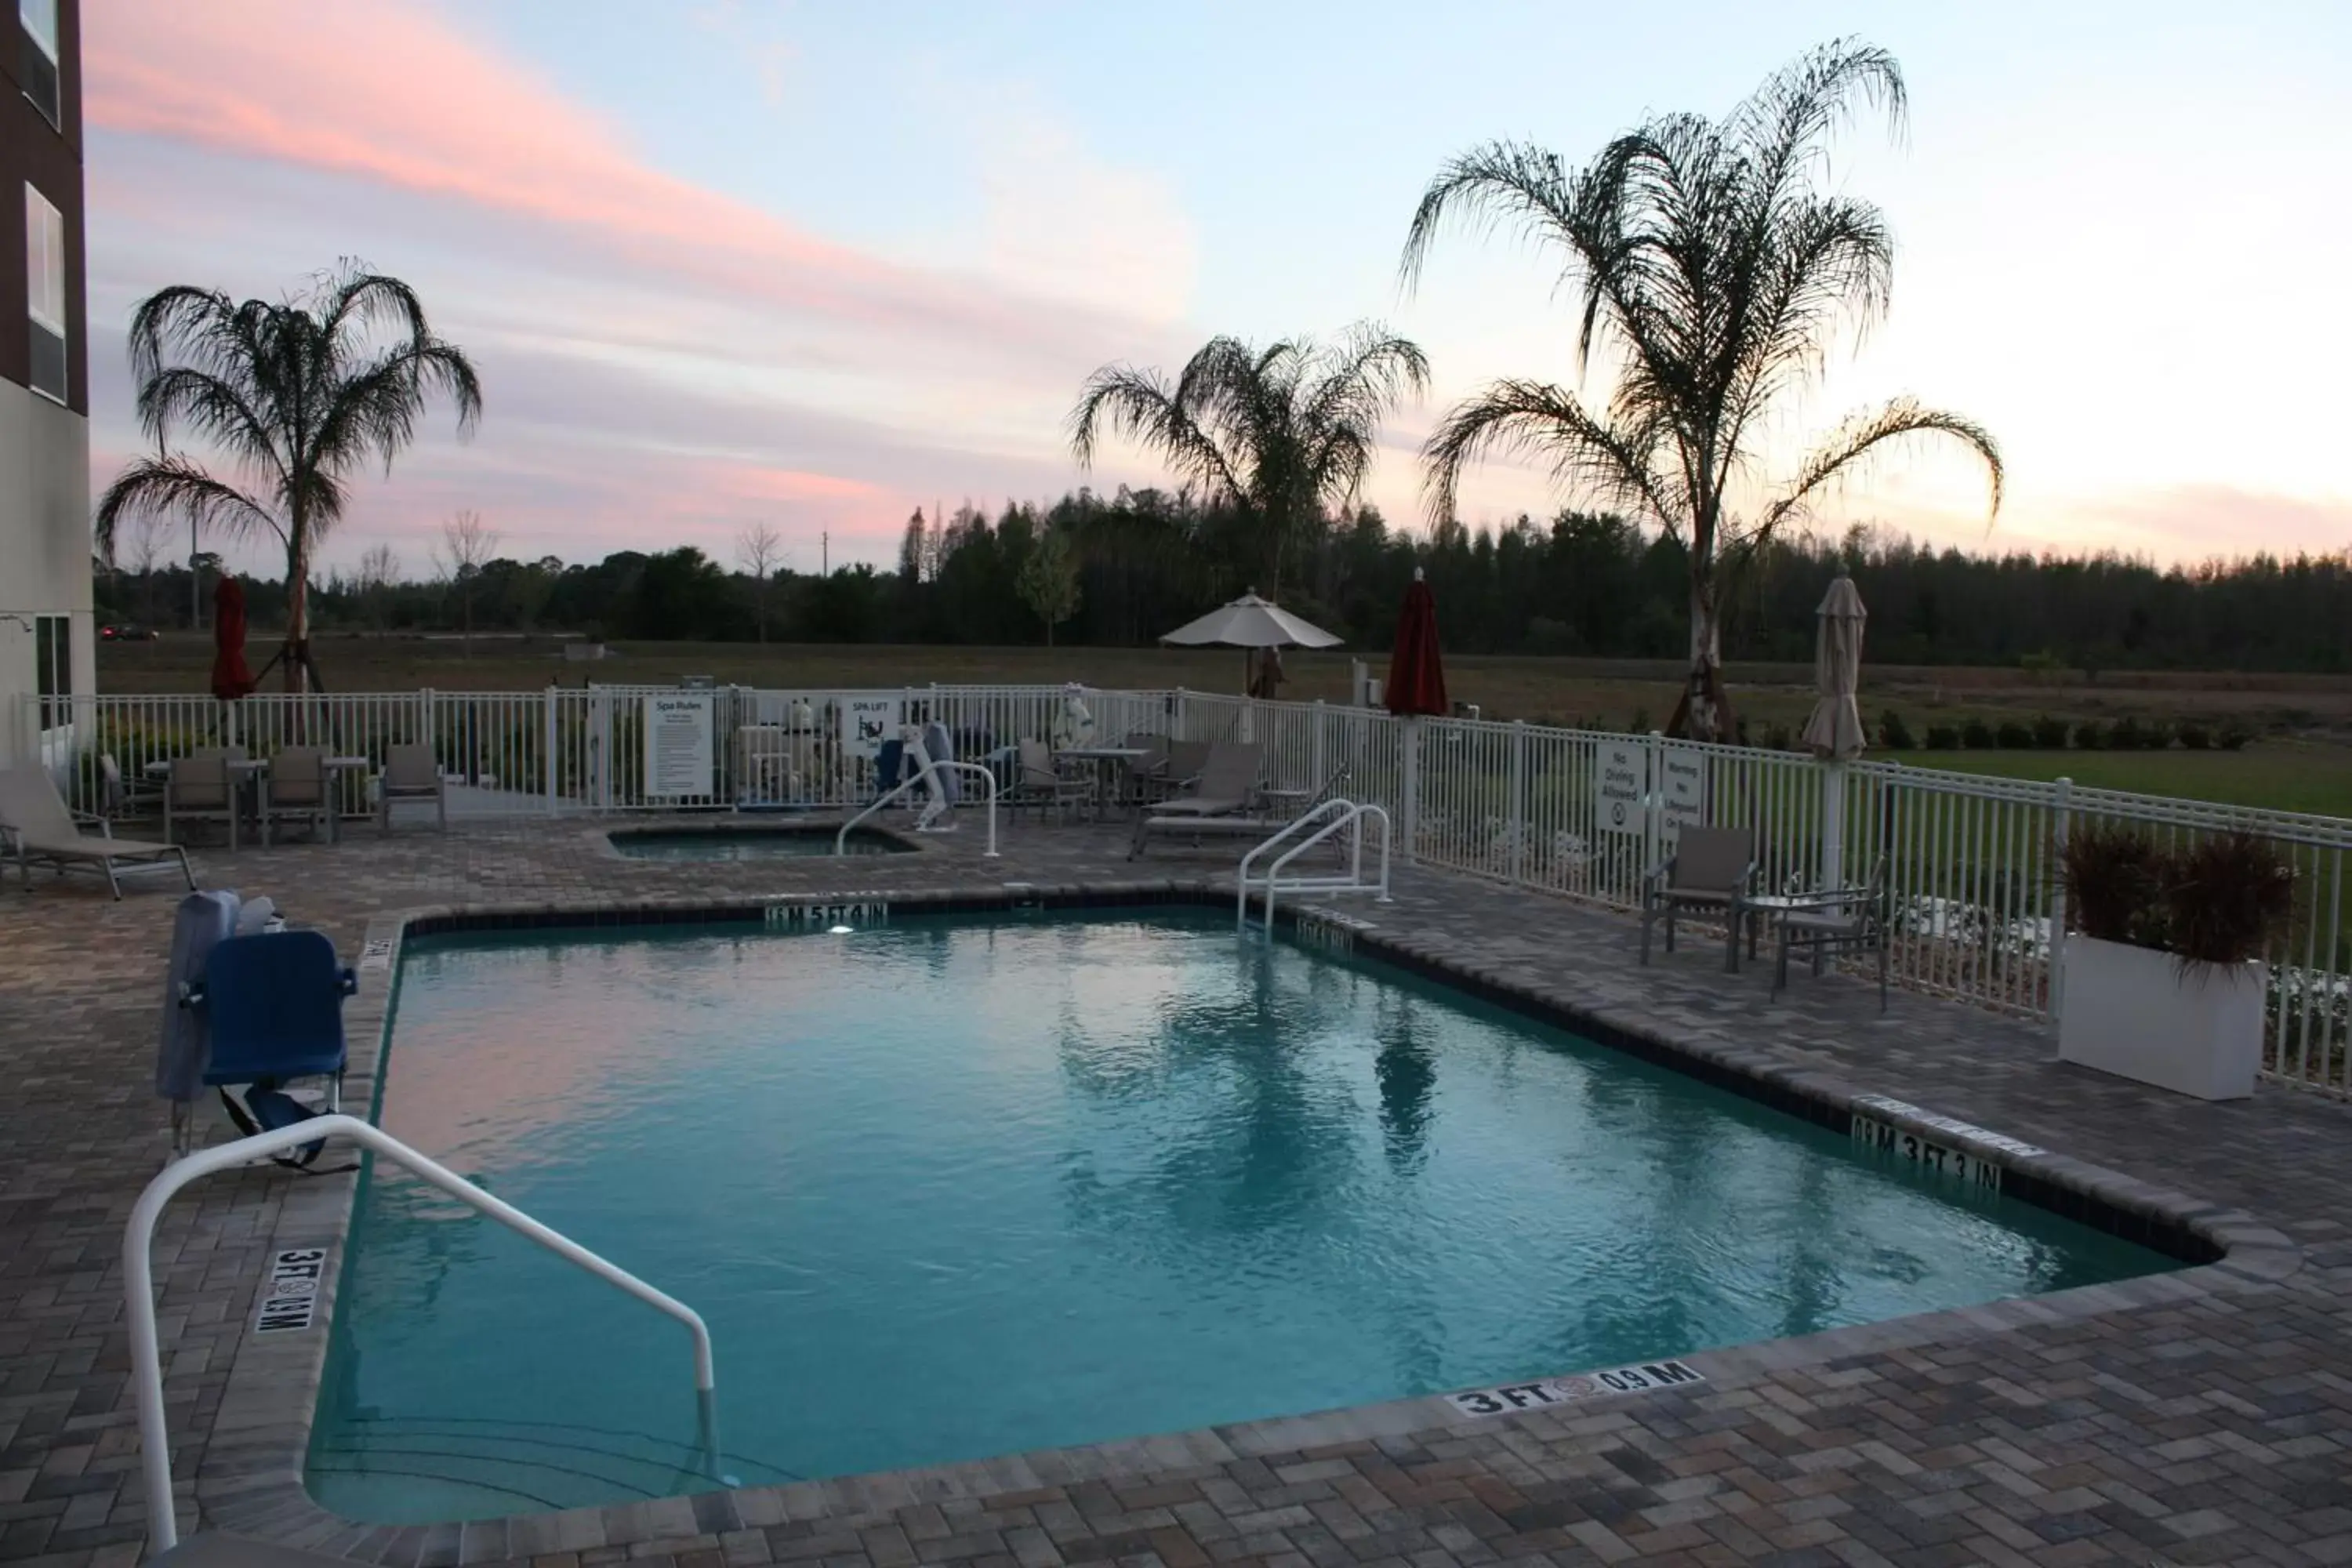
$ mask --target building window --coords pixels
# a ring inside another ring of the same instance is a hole
[[[72,669],[71,621],[70,616],[34,616],[37,669],[37,689],[40,700],[41,728],[46,731],[71,723]]]
[[[23,64],[21,77],[24,92],[55,128],[61,125],[58,0],[17,0],[23,40],[20,53]]]
[[[29,184],[25,188],[28,316],[31,325],[29,386],[62,403],[67,402],[67,284],[64,223],[60,212]]]

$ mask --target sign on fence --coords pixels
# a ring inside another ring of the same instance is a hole
[[[1706,757],[1701,751],[1668,744],[1663,749],[1660,801],[1662,831],[1670,843],[1684,826],[1706,825],[1705,793]]]
[[[901,725],[902,698],[897,694],[886,697],[852,697],[842,703],[843,748],[845,754],[871,759],[877,756],[884,740],[897,735]]]
[[[643,730],[645,793],[649,797],[709,797],[715,794],[715,692],[647,695],[644,700]]]
[[[1643,799],[1645,787],[1645,744],[1638,740],[1601,740],[1595,747],[1594,793],[1598,830],[1603,833],[1639,835],[1645,831]]]

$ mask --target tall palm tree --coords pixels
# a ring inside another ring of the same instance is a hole
[[[1230,505],[1263,541],[1265,594],[1278,598],[1285,552],[1319,509],[1353,500],[1372,461],[1381,419],[1402,396],[1425,391],[1429,366],[1420,348],[1377,323],[1360,321],[1328,345],[1305,337],[1280,341],[1262,350],[1228,336],[1213,339],[1190,359],[1171,388],[1158,372],[1123,364],[1107,365],[1089,377],[1070,419],[1073,450],[1081,467],[1090,466],[1103,433],[1131,437],[1158,452],[1184,484],[1198,487],[1207,503]]]
[[[1456,216],[1517,230],[1557,258],[1580,303],[1579,370],[1600,346],[1615,365],[1614,389],[1601,408],[1557,385],[1528,380],[1499,381],[1449,413],[1424,447],[1431,500],[1440,519],[1452,517],[1463,469],[1489,451],[1520,452],[1544,459],[1580,496],[1631,509],[1685,541],[1690,557],[1690,670],[1672,729],[1700,739],[1723,739],[1734,730],[1720,671],[1721,579],[1874,453],[1900,438],[1928,432],[1957,438],[1986,463],[1997,515],[2004,472],[1994,439],[1974,421],[1901,397],[1852,416],[1777,487],[1756,475],[1763,415],[1777,397],[1815,377],[1840,324],[1866,325],[1885,310],[1891,279],[1892,243],[1878,208],[1849,195],[1820,193],[1826,140],[1863,100],[1901,130],[1907,99],[1898,63],[1885,50],[1843,39],[1818,48],[1780,69],[1719,122],[1687,113],[1656,117],[1612,141],[1588,166],[1570,171],[1552,153],[1526,143],[1491,142],[1453,160],[1427,188],[1408,232],[1402,273],[1412,285],[1444,223]],[[1735,488],[1753,501],[1737,511],[1728,503]]]
[[[135,461],[109,487],[97,510],[99,547],[110,560],[118,524],[133,516],[175,514],[236,534],[273,534],[286,552],[288,620],[283,651],[286,690],[299,693],[318,673],[309,649],[307,585],[316,546],[345,510],[351,472],[379,457],[386,468],[410,440],[429,394],[445,393],[456,405],[460,437],[469,434],[480,416],[481,395],[476,371],[462,351],[433,335],[417,294],[401,280],[348,264],[304,294],[276,304],[254,299],[238,304],[223,292],[187,286],[165,288],[140,303],[131,326],[129,348],[142,428],[156,442],[156,455]],[[194,458],[169,448],[175,426],[209,443],[223,456],[238,483],[216,477]]]

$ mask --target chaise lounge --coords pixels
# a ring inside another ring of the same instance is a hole
[[[31,889],[33,864],[50,864],[61,873],[72,867],[97,868],[105,877],[110,892],[118,900],[121,895],[120,874],[131,869],[173,869],[174,863],[190,890],[195,886],[184,849],[178,846],[113,838],[110,825],[101,817],[87,817],[100,830],[95,835],[83,832],[45,769],[36,763],[21,763],[0,771],[0,841],[16,859],[27,891]]]

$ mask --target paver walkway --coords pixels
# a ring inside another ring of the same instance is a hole
[[[1967,1009],[1902,996],[1884,1021],[1864,987],[1801,982],[1771,1004],[1760,966],[1730,980],[1706,950],[1636,969],[1627,921],[1450,877],[1405,876],[1396,905],[1357,910],[1507,982],[1704,1041],[1733,1042],[2228,1206],[2243,1208],[2302,1244],[2305,1266],[2288,1278],[2149,1306],[1997,1330],[1954,1313],[1924,1342],[1806,1360],[1696,1388],[1290,1454],[1220,1453],[1214,1438],[1156,1447],[1123,1474],[1055,1485],[1049,1467],[1010,1467],[993,1493],[919,1499],[886,1483],[861,1510],[794,1520],[721,1496],[646,1506],[665,1534],[623,1546],[478,1525],[402,1547],[404,1561],[505,1560],[552,1568],[638,1560],[697,1568],[787,1562],[893,1568],[940,1562],[1035,1568],[1102,1560],[1189,1568],[1211,1562],[1444,1568],[1512,1559],[1619,1563],[2323,1563],[2352,1559],[2352,1108],[2274,1089],[2240,1105],[2209,1106],[2056,1066],[2041,1034]],[[150,889],[122,900],[43,880],[29,899],[10,879],[0,901],[0,1561],[92,1568],[137,1563],[143,1526],[117,1256],[130,1204],[165,1152],[164,1109],[147,1086],[173,895]],[[759,893],[1135,879],[1108,833],[1018,826],[1001,862],[982,862],[971,831],[939,853],[851,862],[678,865],[614,859],[584,824],[534,824],[197,857],[205,882],[265,892],[352,952],[370,914],[425,904],[512,903],[647,895]],[[193,1474],[252,1307],[263,1245],[289,1177],[219,1176],[180,1201],[156,1247],[177,1475]],[[1231,862],[1230,853],[1156,863],[1193,877]]]

